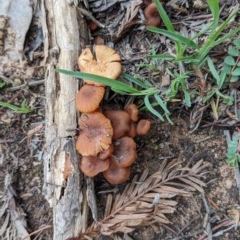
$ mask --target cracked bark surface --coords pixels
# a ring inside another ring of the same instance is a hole
[[[45,147],[44,166],[44,194],[53,209],[53,230],[54,234],[53,239],[61,240],[76,236],[82,230],[86,229],[88,210],[86,192],[83,182],[83,177],[79,171],[78,165],[79,157],[75,149],[75,139],[77,124],[77,115],[75,107],[75,96],[78,89],[78,81],[69,76],[56,73],[54,69],[59,68],[73,70],[81,49],[85,46],[88,41],[88,33],[85,21],[82,16],[78,14],[76,7],[67,3],[67,1],[57,0],[42,0],[42,22],[44,38],[44,58],[43,63],[46,67],[45,76],[45,95],[46,99],[45,136],[46,143]],[[70,159],[72,166],[72,170],[67,179],[64,179],[64,170],[66,161]]]

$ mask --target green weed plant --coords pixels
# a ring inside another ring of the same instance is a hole
[[[237,27],[222,36],[221,34],[226,27],[233,19],[236,15],[240,9],[235,9],[228,17],[224,22],[220,24],[220,15],[219,0],[207,0],[207,2],[213,18],[213,21],[206,25],[199,33],[195,34],[191,39],[187,38],[180,33],[175,30],[172,23],[159,0],[154,0],[160,15],[167,29],[162,29],[154,27],[149,27],[147,28],[149,31],[163,35],[169,38],[174,42],[175,46],[175,53],[169,54],[152,55],[149,57],[156,58],[161,60],[165,60],[180,61],[189,64],[193,64],[199,67],[204,63],[207,56],[212,48],[222,43],[233,36],[240,31],[240,27]],[[201,44],[197,44],[194,40],[204,35],[208,36],[206,41]],[[191,55],[187,53],[192,52]]]
[[[240,76],[240,41],[239,39],[235,39],[233,42],[234,46],[228,49],[228,55],[224,60],[224,65],[223,70],[226,74],[230,82],[235,82],[239,80]]]
[[[32,112],[32,109],[27,106],[26,99],[24,99],[20,105],[21,106],[17,106],[3,101],[0,101],[0,106],[10,109],[16,112],[17,113],[22,113],[20,114],[28,113]],[[6,86],[6,83],[4,82],[0,82],[0,89]]]
[[[0,101],[0,106],[5,107],[12,110],[17,113],[23,114],[32,112],[32,109],[28,107],[27,102],[26,104],[26,99],[24,99],[20,105],[21,106],[17,106],[6,102]]]
[[[125,73],[121,76],[131,84],[126,84],[122,82],[91,74],[58,69],[57,72],[69,75],[73,77],[92,80],[108,86],[117,93],[142,97],[146,108],[148,110],[155,115],[162,121],[166,119],[172,124],[170,117],[170,111],[168,110],[167,103],[175,98],[177,94],[182,94],[183,102],[187,107],[191,107],[192,102],[191,98],[192,90],[189,89],[187,80],[191,74],[191,70],[195,66],[200,67],[207,62],[211,74],[214,80],[213,87],[203,100],[204,102],[211,101],[213,97],[217,96],[218,102],[220,98],[230,104],[232,103],[232,98],[222,93],[223,84],[226,83],[226,76],[231,76],[232,80],[239,76],[240,66],[237,54],[240,45],[239,40],[235,41],[236,50],[229,50],[229,55],[231,58],[225,58],[225,69],[229,69],[220,72],[215,68],[209,55],[209,51],[214,47],[222,43],[233,36],[240,31],[240,27],[235,28],[223,35],[223,31],[235,17],[239,9],[234,10],[224,22],[220,23],[220,14],[219,1],[215,0],[207,0],[208,5],[212,15],[213,21],[208,24],[199,32],[191,38],[187,38],[175,30],[171,21],[159,0],[154,0],[160,15],[166,28],[164,29],[153,27],[148,27],[148,31],[166,36],[174,42],[175,52],[168,54],[152,54],[148,57],[153,60],[155,65],[157,60],[159,65],[169,61],[178,64],[178,71],[173,71],[167,68],[165,70],[172,78],[171,84],[168,90],[163,92],[162,90],[149,80],[143,79]],[[201,36],[207,36],[207,40],[199,45],[195,40]],[[151,63],[143,66],[152,69]],[[187,72],[183,69],[190,69]],[[161,107],[160,109],[155,106]]]
[[[164,121],[164,117],[165,116],[168,121],[173,124],[170,118],[170,113],[168,109],[167,110],[167,105],[165,101],[159,96],[159,89],[153,86],[149,81],[145,80],[143,81],[136,77],[134,77],[126,73],[123,73],[122,76],[125,80],[129,81],[131,84],[135,84],[138,88],[133,87],[123,82],[100,76],[92,74],[80,72],[61,69],[57,69],[56,72],[64,74],[69,75],[76,78],[88,79],[105,85],[110,87],[113,91],[118,93],[123,94],[135,96],[139,96],[143,97],[144,102],[145,106],[150,112],[158,117],[162,121]],[[160,112],[153,108],[152,99],[153,98],[155,103],[156,102],[160,105],[164,112],[164,116]]]

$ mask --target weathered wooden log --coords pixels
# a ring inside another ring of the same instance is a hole
[[[45,84],[46,110],[45,136],[46,144],[44,160],[44,194],[53,209],[53,222],[54,240],[64,240],[71,237],[77,236],[79,232],[86,228],[88,211],[86,190],[83,186],[83,177],[79,171],[78,165],[79,157],[75,149],[75,138],[77,126],[77,115],[75,105],[75,98],[78,88],[78,81],[69,76],[56,73],[55,68],[73,70],[78,58],[80,51],[88,41],[88,33],[85,21],[78,13],[77,8],[73,5],[68,4],[67,1],[59,0],[42,0],[43,27],[45,52],[44,64],[46,68]],[[69,176],[66,172],[66,168],[70,171]]]

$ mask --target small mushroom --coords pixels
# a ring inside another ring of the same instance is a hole
[[[141,119],[137,124],[136,131],[137,131],[137,135],[143,135],[147,134],[150,129],[151,125],[151,122],[150,121],[145,119]]]
[[[130,131],[129,131],[127,136],[132,137],[130,138],[135,138],[137,134],[136,129],[135,123],[132,122],[131,124]]]
[[[82,72],[94,74],[102,76],[113,79],[117,79],[120,76],[122,69],[120,61],[121,61],[120,55],[113,49],[105,45],[95,45],[93,50],[94,50],[95,59],[90,49],[91,48],[85,48],[80,56],[78,60],[78,64],[79,68]],[[84,80],[86,83],[100,86],[104,85],[88,80]]]
[[[76,144],[76,148],[79,153],[84,156],[88,156],[91,155],[96,156],[98,153],[103,151],[109,148],[110,144],[112,143],[113,129],[110,120],[105,117],[101,112],[95,112],[91,113],[82,113],[79,120],[80,132],[79,136],[78,136]]]
[[[83,156],[81,160],[80,165],[79,165],[81,170],[85,175],[89,177],[93,177],[97,175],[97,174],[106,170],[109,168],[109,159],[101,160],[95,156]]]
[[[106,159],[106,158],[110,157],[113,151],[113,144],[110,144],[109,148],[99,153],[98,153],[97,157],[102,160]]]
[[[146,25],[150,26],[154,26],[156,27],[160,25],[161,23],[161,19],[156,5],[153,1],[153,3],[151,3],[144,9],[144,13],[146,20]]]
[[[114,159],[118,167],[127,167],[131,165],[135,162],[137,155],[136,148],[136,144],[132,138],[128,137],[123,137],[119,139],[117,139],[114,143],[114,149],[112,154],[112,158]]]
[[[137,122],[138,120],[138,116],[139,112],[138,108],[136,104],[130,103],[132,104],[128,104],[124,109],[130,116],[133,122]]]
[[[105,171],[103,171],[103,175],[104,177],[109,183],[114,184],[119,184],[123,183],[128,180],[128,179],[130,175],[130,167],[122,168],[118,166],[117,165],[114,159],[110,158],[110,163],[109,168]]]
[[[105,92],[105,88],[100,86],[97,86],[86,84],[85,85],[81,87],[76,96],[76,108],[81,112],[87,113],[95,111],[99,106],[99,105],[103,98]]]
[[[90,21],[87,22],[87,24],[91,32],[94,32],[97,28],[98,27],[96,23],[95,22],[90,20]]]
[[[128,135],[129,130],[130,132],[131,124],[131,120],[130,115],[126,112],[122,110],[107,110],[103,112],[105,116],[109,119],[110,119],[113,129],[113,140],[120,138],[125,135]]]

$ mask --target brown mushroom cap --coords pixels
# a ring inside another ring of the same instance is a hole
[[[127,135],[130,130],[131,126],[131,120],[130,115],[126,112],[122,110],[107,110],[103,112],[105,116],[109,119],[110,119],[113,129],[113,138],[114,140],[120,138],[125,135]]]
[[[145,119],[141,119],[138,123],[136,128],[137,134],[138,135],[143,135],[147,134],[150,129],[151,126],[151,122],[150,121]]]
[[[132,104],[128,104],[124,109],[130,116],[133,122],[137,122],[138,120],[138,116],[139,112],[138,108],[136,104],[130,103]]]
[[[89,48],[85,48],[80,56],[78,60],[78,64],[79,68],[82,72],[94,74],[102,76],[113,79],[117,79],[120,75],[122,70],[121,63],[120,64],[121,59],[118,53],[113,49],[105,45],[95,45],[94,48],[96,59],[94,59],[94,57],[90,49]],[[102,86],[103,85],[89,80],[84,80],[85,82],[89,84],[93,84],[98,86]]]
[[[89,177],[93,177],[97,175],[97,174],[106,170],[109,168],[109,159],[101,160],[99,159],[95,156],[83,156],[79,165],[81,170],[85,175]]]
[[[82,113],[82,114],[79,120],[80,130],[81,128],[80,134],[77,139],[76,146],[77,151],[83,156],[87,156],[91,155],[96,156],[98,153],[103,151],[108,148],[111,143],[112,143],[113,129],[110,120],[105,117],[101,112],[94,112],[92,113]]]
[[[156,27],[160,25],[161,23],[161,18],[160,18],[158,10],[155,3],[153,3],[155,2],[151,3],[144,9],[144,13],[146,20],[146,25],[150,26],[154,26]]]
[[[105,171],[103,173],[104,178],[110,183],[113,184],[119,184],[123,183],[128,180],[128,179],[130,175],[130,167],[122,168],[117,166],[114,160],[110,158],[110,163],[109,168]]]
[[[128,137],[123,137],[119,139],[117,139],[114,143],[114,149],[112,154],[112,158],[115,160],[116,164],[120,167],[127,167],[131,165],[135,162],[137,155],[136,148],[136,144],[132,138]]]
[[[99,153],[98,153],[97,157],[102,160],[106,159],[106,158],[110,157],[113,151],[113,144],[110,144],[109,148]]]
[[[85,84],[85,85],[81,87],[76,96],[76,108],[81,112],[87,113],[95,111],[99,106],[99,105],[103,98],[105,92],[105,88],[104,87],[91,85]]]
[[[136,126],[135,123],[132,122],[131,125],[130,131],[129,131],[127,136],[132,137],[130,138],[135,138],[137,134],[136,130]]]

